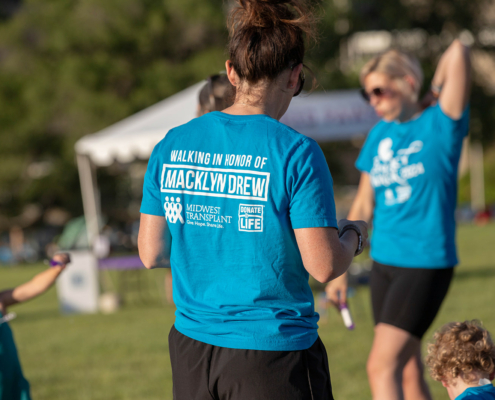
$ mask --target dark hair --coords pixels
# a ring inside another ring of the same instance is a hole
[[[230,13],[228,24],[230,36],[229,45],[230,60],[239,78],[253,84],[264,78],[271,80],[278,76],[283,70],[303,62],[305,51],[305,35],[311,39],[316,39],[315,24],[315,19],[312,12],[306,4],[305,0],[237,0],[237,4]]]
[[[209,77],[206,84],[204,85],[199,94],[199,102],[202,114],[209,112],[216,111],[220,111],[231,106],[233,104],[235,95],[235,89],[231,84],[226,74],[217,74]]]

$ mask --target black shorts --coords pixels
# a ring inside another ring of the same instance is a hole
[[[231,400],[333,400],[326,350],[320,338],[307,350],[297,351],[269,351],[234,349],[215,346],[194,340],[182,334],[172,327],[169,336],[169,349],[172,367],[173,381],[173,399],[178,400],[210,400],[214,399]]]
[[[375,324],[385,323],[402,329],[421,339],[433,321],[447,293],[453,274],[453,268],[439,269],[415,268],[406,268],[390,266],[374,262],[372,268],[370,280],[372,304]]]

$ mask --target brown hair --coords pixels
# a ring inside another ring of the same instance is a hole
[[[448,381],[459,376],[467,383],[472,383],[476,378],[476,373],[492,374],[495,369],[495,347],[488,331],[482,328],[479,321],[473,320],[474,321],[454,322],[445,325],[436,332],[434,336],[434,342],[428,345],[428,355],[426,359],[432,378],[438,381],[443,380]]]
[[[229,107],[233,104],[235,95],[235,87],[232,86],[226,74],[217,74],[209,77],[206,84],[204,85],[199,94],[199,103],[202,114],[214,111],[221,111]]]
[[[229,49],[230,60],[239,78],[253,84],[263,79],[271,80],[278,76],[283,70],[303,62],[305,51],[305,45],[304,34],[309,38],[316,39],[315,24],[315,19],[312,12],[306,4],[305,0],[236,0],[237,4],[230,13],[228,24],[230,34]]]

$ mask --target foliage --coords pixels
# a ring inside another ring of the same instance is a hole
[[[78,176],[74,161],[74,142],[83,135],[95,132],[160,100],[173,94],[223,68],[227,35],[225,24],[225,12],[230,2],[219,0],[54,0],[50,2],[39,0],[25,0],[15,14],[8,19],[0,19],[0,195],[0,218],[18,216],[26,204],[37,203],[43,207],[60,206],[77,215],[82,213]],[[315,72],[322,90],[358,87],[356,69],[342,70],[338,54],[343,44],[355,31],[423,28],[438,45],[421,55],[427,78],[431,78],[437,59],[452,38],[467,27],[475,35],[485,26],[482,10],[487,0],[405,0],[399,1],[377,0],[313,0],[320,19],[321,40],[309,50],[307,62]],[[483,86],[474,86],[472,102],[472,133],[475,139],[490,144],[494,137],[495,102]],[[108,171],[101,171],[102,192],[109,193],[126,182],[112,183]],[[347,174],[335,173],[336,182],[348,183]],[[32,173],[40,163],[49,166],[44,173]],[[116,202],[106,197],[108,205]]]
[[[73,147],[76,140],[83,135],[97,131],[168,96],[223,68],[225,36],[222,0],[208,0],[197,2],[178,0],[109,0],[104,2],[92,0],[57,0],[49,3],[39,0],[26,0],[17,14],[0,25],[0,132],[0,212],[10,215],[19,214],[24,204],[32,202],[40,203],[44,206],[60,205],[77,214],[82,213]],[[27,174],[29,164],[41,161],[53,163],[50,175],[34,179]]]

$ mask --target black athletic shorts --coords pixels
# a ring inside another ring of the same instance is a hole
[[[172,327],[169,336],[169,349],[172,367],[173,381],[173,399],[178,400],[312,400],[333,400],[327,356],[324,346],[319,337],[310,349],[299,351],[269,351],[234,349],[215,346],[194,340],[182,334]]]
[[[438,269],[394,267],[374,262],[371,273],[370,281],[372,304],[375,324],[385,323],[402,329],[421,339],[433,321],[447,293],[453,274],[453,268]]]

